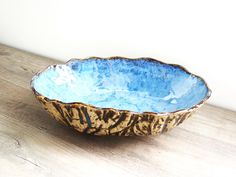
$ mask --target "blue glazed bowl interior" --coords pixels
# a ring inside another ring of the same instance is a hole
[[[209,90],[205,83],[202,79],[187,72],[177,66],[165,64],[154,60],[140,59],[135,60],[118,58],[114,59],[95,59],[79,60],[73,60],[64,65],[60,65],[52,66],[37,76],[32,79],[32,87],[40,94],[51,99],[55,99],[65,103],[81,102],[103,108],[114,108],[122,110],[128,110],[136,112],[171,112],[190,108],[206,98]]]

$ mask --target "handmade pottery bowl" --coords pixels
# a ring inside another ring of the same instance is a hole
[[[38,73],[31,79],[31,87],[37,99],[41,102],[43,106],[56,120],[81,132],[96,135],[122,135],[126,136],[135,135],[150,135],[159,134],[167,131],[183,122],[186,119],[195,111],[210,97],[211,91],[204,80],[200,77],[192,74],[182,67],[178,65],[168,64],[149,58],[127,59],[129,58],[118,57],[104,58],[92,57],[85,59],[73,59],[64,64],[53,65]]]

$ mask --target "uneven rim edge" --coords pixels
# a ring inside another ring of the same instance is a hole
[[[212,92],[207,83],[201,76],[192,73],[184,67],[182,65],[176,64],[165,63],[165,62],[152,58],[148,57],[130,58],[118,56],[107,57],[101,58],[102,57],[91,56],[93,57],[88,57],[83,59],[79,58],[73,58],[64,63],[60,64],[56,64],[50,65],[36,73],[32,78],[30,82],[30,86],[35,96],[40,96],[46,98],[47,101],[56,102],[66,105],[72,105],[81,104],[85,106],[90,107],[101,110],[114,110],[120,112],[129,112],[133,114],[147,114],[162,115],[166,115],[179,113],[184,112],[190,112],[198,108],[204,104],[210,97]],[[189,108],[176,110],[177,111],[165,112],[137,112],[129,110],[125,110],[113,108],[105,107],[98,107],[91,104],[89,104],[81,102],[74,102],[66,103],[62,101],[55,99],[51,99],[47,97],[36,91],[34,87],[32,85],[33,80],[34,80],[41,75],[40,74],[46,71],[52,67],[56,67],[58,65],[68,65],[70,62],[77,61],[93,60],[91,59],[106,60],[120,59],[125,60],[144,60],[148,61],[157,62],[161,64],[169,65],[180,69],[188,74],[193,76],[203,81],[208,91],[207,92],[206,96],[198,103]]]

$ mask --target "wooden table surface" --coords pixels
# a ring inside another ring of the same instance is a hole
[[[35,177],[41,176],[56,177],[78,176],[82,177],[87,176],[115,176],[120,177],[124,176],[155,177],[195,177],[236,176],[236,112],[209,105],[205,105],[189,119],[182,124],[171,131],[160,136],[138,137],[98,137],[81,134],[58,123],[45,112],[33,95],[29,87],[29,83],[34,73],[51,64],[60,62],[29,53],[0,44],[0,176]]]

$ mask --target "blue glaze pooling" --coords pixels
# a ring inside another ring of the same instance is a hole
[[[50,67],[32,80],[32,85],[36,91],[46,97],[67,103],[76,102],[81,102],[104,108],[114,108],[124,110],[130,110],[136,112],[171,112],[192,107],[204,99],[208,93],[208,89],[204,81],[197,77],[188,73],[176,66],[165,64],[155,61],[142,59],[136,60],[130,60],[117,58],[109,60],[103,59],[73,60],[64,65],[58,65],[55,67]]]

